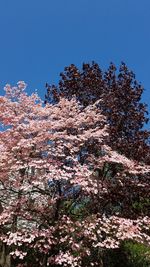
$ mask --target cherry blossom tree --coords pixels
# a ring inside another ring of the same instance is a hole
[[[25,82],[19,82],[14,88],[7,84],[5,88],[6,94],[0,97],[0,121],[1,125],[0,138],[0,199],[1,205],[0,212],[0,240],[1,244],[0,263],[2,267],[19,266],[35,267],[40,266],[103,266],[103,250],[117,248],[123,240],[131,239],[145,244],[150,245],[150,220],[147,210],[143,213],[137,213],[132,205],[135,200],[150,195],[148,184],[149,180],[150,167],[128,159],[114,151],[107,145],[108,131],[106,119],[98,109],[99,101],[84,108],[74,99],[69,100],[62,98],[55,106],[48,104],[45,107],[37,94],[27,95],[25,91],[26,86]],[[79,153],[84,144],[96,142],[100,152],[97,156],[91,152],[82,165],[79,159]]]

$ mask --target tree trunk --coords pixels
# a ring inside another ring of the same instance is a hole
[[[11,267],[11,257],[7,251],[6,245],[1,242],[0,243],[0,267]]]

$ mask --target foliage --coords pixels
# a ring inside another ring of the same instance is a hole
[[[109,124],[109,140],[106,141],[111,147],[130,158],[146,162],[149,162],[150,156],[150,148],[149,144],[150,138],[150,132],[143,129],[144,124],[148,122],[147,114],[147,106],[141,102],[141,97],[144,89],[137,81],[133,72],[129,70],[125,64],[122,62],[118,72],[115,65],[111,63],[107,71],[103,72],[97,63],[93,62],[92,64],[83,64],[81,71],[73,64],[65,68],[63,73],[59,74],[61,76],[58,87],[46,84],[47,92],[45,96],[45,102],[51,102],[55,103],[59,101],[59,96],[65,96],[68,100],[75,96],[77,100],[85,107],[91,104],[96,103],[94,102],[100,99],[99,106],[103,113],[107,117],[107,121]],[[92,144],[93,150],[96,150],[96,146]]]
[[[131,241],[129,242],[125,242],[123,246],[123,248],[126,254],[127,254],[128,262],[130,262],[132,265],[132,267],[146,267],[150,266],[150,248],[144,245],[144,244],[132,242]]]
[[[149,267],[150,265],[150,248],[143,244],[127,240],[129,241],[127,241],[122,242],[121,247],[114,250],[111,249],[106,251],[103,257],[104,257],[103,262],[104,260],[104,266],[115,267]]]
[[[19,82],[17,87],[5,86],[6,95],[0,98],[0,120],[2,128],[0,134],[0,197],[1,203],[0,226],[0,234],[1,247],[0,260],[2,267],[6,266],[5,261],[9,262],[7,266],[27,267],[50,266],[58,267],[63,266],[85,266],[101,266],[104,250],[118,248],[123,240],[132,240],[150,245],[150,219],[147,213],[136,213],[132,204],[139,198],[149,197],[149,180],[150,166],[137,162],[119,154],[107,145],[108,131],[107,120],[99,109],[99,101],[84,108],[74,99],[68,100],[62,97],[56,105],[47,104],[45,107],[37,94],[27,95],[24,90],[26,86],[24,82]],[[81,148],[92,143],[96,143],[99,152],[96,156],[92,149],[82,164],[79,159]]]

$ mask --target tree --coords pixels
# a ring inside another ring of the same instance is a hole
[[[122,240],[131,239],[135,241],[150,245],[150,235],[149,230],[150,218],[146,214],[134,212],[132,205],[134,198],[144,197],[146,192],[148,198],[150,194],[148,187],[150,167],[128,159],[112,150],[105,142],[108,136],[106,118],[98,110],[99,101],[83,109],[74,99],[68,100],[62,97],[57,105],[43,105],[41,100],[36,93],[29,96],[25,93],[25,82],[19,82],[17,87],[5,86],[6,95],[0,98],[0,120],[1,124],[0,141],[0,196],[2,207],[0,217],[0,224],[2,251],[0,255],[1,267],[20,266],[44,266],[102,266],[104,249],[117,248]],[[78,156],[81,148],[85,143],[96,142],[99,150],[104,152],[97,156],[92,151],[83,164],[79,162]],[[78,185],[80,189],[77,195],[67,193]],[[111,173],[111,165],[116,167],[116,172]],[[83,200],[86,207],[84,213]]]
[[[118,72],[115,65],[111,63],[107,71],[102,73],[102,71],[97,63],[93,62],[92,64],[83,64],[81,72],[76,66],[72,64],[64,69],[64,72],[60,74],[61,77],[58,88],[55,86],[50,86],[46,83],[47,93],[44,100],[47,102],[52,101],[54,103],[59,101],[59,96],[63,96],[69,99],[75,96],[78,101],[85,107],[96,102],[97,100],[101,100],[99,106],[103,113],[107,117],[107,121],[109,124],[109,133],[110,139],[108,143],[112,148],[132,159],[143,161],[149,163],[150,155],[150,132],[144,129],[143,128],[144,124],[148,122],[147,113],[147,106],[141,102],[141,97],[144,89],[136,80],[133,72],[129,70],[125,64],[122,62]]]

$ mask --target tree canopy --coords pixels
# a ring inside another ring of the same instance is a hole
[[[0,263],[3,267],[10,266],[26,267],[51,266],[82,266],[102,266],[103,254],[105,250],[118,248],[123,240],[132,240],[143,244],[150,245],[150,227],[149,208],[145,205],[143,209],[138,209],[142,199],[144,204],[150,196],[149,183],[150,166],[140,162],[130,159],[114,150],[108,145],[109,133],[109,126],[107,118],[100,109],[101,101],[97,100],[84,107],[73,98],[69,100],[61,96],[57,104],[48,104],[44,106],[41,100],[37,94],[27,95],[25,91],[25,82],[20,82],[14,88],[7,84],[5,88],[6,94],[0,97],[0,121],[1,125],[0,138],[0,200],[1,204],[0,225],[0,238],[1,244]],[[80,162],[79,153],[88,144],[96,144],[99,154],[95,155],[92,149],[83,163]]]
[[[142,127],[150,120],[147,118],[148,113],[146,104],[142,103],[141,99],[144,88],[137,81],[134,73],[128,69],[125,63],[121,63],[119,71],[113,63],[111,63],[107,71],[102,71],[97,63],[93,62],[91,64],[83,63],[81,71],[73,64],[67,67],[65,67],[64,72],[60,73],[60,80],[58,86],[51,86],[46,83],[47,93],[45,96],[45,102],[49,102],[58,103],[60,95],[69,99],[74,97],[85,107],[96,102],[96,101],[100,100],[99,107],[102,112],[106,117],[109,125],[109,137],[108,144],[114,149],[132,159],[143,161],[149,163],[150,157],[150,132]]]

